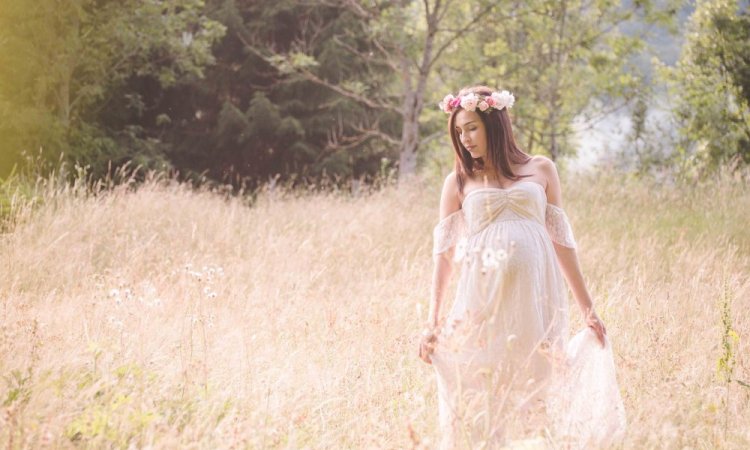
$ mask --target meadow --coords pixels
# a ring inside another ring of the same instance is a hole
[[[437,221],[440,180],[425,179],[409,187],[386,186],[357,196],[335,191],[262,191],[255,197],[239,197],[158,178],[94,192],[84,186],[38,185],[34,195],[15,202],[6,218],[0,243],[0,440],[4,448],[388,448],[431,448],[438,439],[436,385],[432,368],[417,358],[417,338],[426,317],[432,271],[432,228]],[[629,428],[622,449],[750,448],[750,175],[747,171],[699,182],[660,182],[610,173],[563,178],[564,206],[573,224],[585,280],[612,339]],[[582,326],[577,310],[572,308],[573,332]]]

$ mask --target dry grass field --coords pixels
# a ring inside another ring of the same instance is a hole
[[[94,195],[83,189],[41,188],[36,199],[15,203],[0,241],[0,443],[5,448],[312,448],[430,448],[438,441],[436,387],[433,369],[417,358],[417,337],[426,316],[432,270],[431,248],[440,190],[439,182],[423,182],[407,189],[384,188],[355,198],[345,193],[287,192],[261,193],[253,202],[166,181],[149,181],[137,188],[123,186]],[[629,427],[623,449],[750,448],[750,179],[749,173],[700,183],[667,185],[615,175],[564,179],[564,203],[577,237],[583,273],[613,342]],[[576,309],[571,331],[581,327]]]

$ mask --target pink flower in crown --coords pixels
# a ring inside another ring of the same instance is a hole
[[[461,104],[460,102],[462,108],[468,111],[474,111],[477,105],[478,101],[476,94],[472,93],[461,97]]]
[[[440,109],[446,113],[450,113],[452,109],[452,105],[453,101],[456,98],[451,94],[447,94],[444,98],[439,104]]]
[[[480,111],[484,112],[491,108],[498,110],[505,108],[511,108],[515,101],[514,95],[506,90],[498,92],[493,92],[488,96],[481,96],[474,93],[470,93],[459,97],[455,97],[451,94],[446,95],[442,101],[438,104],[441,110],[449,114],[453,112],[456,108],[461,107],[469,111],[475,111],[478,107]]]

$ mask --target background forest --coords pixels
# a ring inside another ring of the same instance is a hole
[[[511,114],[516,138],[523,150],[552,157],[560,170],[565,208],[575,234],[581,268],[598,314],[607,326],[628,423],[626,436],[614,449],[750,449],[750,91],[750,18],[747,1],[481,0],[0,0],[0,446],[9,449],[79,448],[156,449],[432,449],[440,436],[435,370],[417,357],[419,333],[427,320],[433,270],[432,248],[442,182],[454,163],[439,100],[468,84],[481,83],[515,93]],[[570,295],[571,332],[585,326]],[[545,448],[566,448],[551,432]]]
[[[325,175],[345,180],[397,174],[401,180],[422,170],[444,173],[453,163],[443,115],[435,106],[444,95],[476,82],[512,91],[518,100],[512,112],[519,143],[527,152],[547,155],[562,163],[585,147],[596,147],[598,159],[637,170],[668,167],[699,174],[723,161],[750,162],[750,19],[746,2],[720,0],[691,3],[676,1],[494,1],[432,0],[418,1],[296,0],[258,1],[230,0],[99,0],[41,1],[0,0],[0,177],[9,178],[14,166],[30,158],[57,164],[61,158],[98,178],[127,163],[145,168],[179,171],[181,177],[255,186],[272,178],[311,184]],[[592,141],[592,129],[615,118],[625,122],[624,132]]]

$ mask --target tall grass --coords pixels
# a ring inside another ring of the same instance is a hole
[[[92,192],[90,187],[38,189],[34,202],[18,200],[11,208],[0,243],[0,436],[7,448],[72,447],[239,448],[427,448],[438,439],[435,375],[417,356],[417,334],[426,316],[431,270],[431,231],[437,219],[439,184],[427,182],[398,190],[389,186],[354,197],[345,193],[262,191],[252,201],[153,178],[136,187],[127,183]],[[573,223],[584,275],[612,339],[629,422],[624,448],[747,448],[750,442],[750,371],[750,280],[750,196],[747,173],[692,185],[666,185],[614,175],[564,179],[565,208]],[[573,313],[575,331],[582,321]]]

